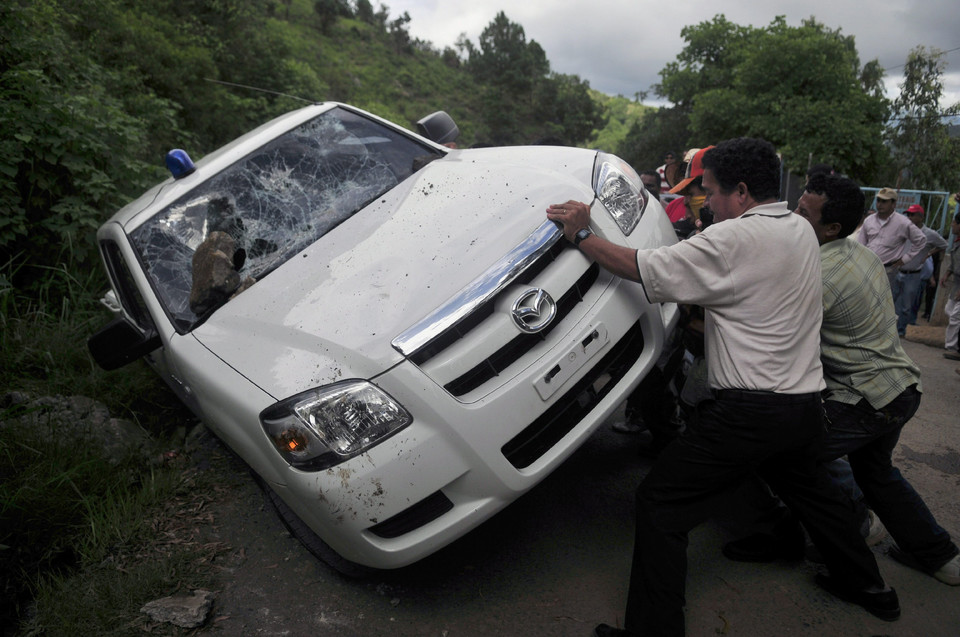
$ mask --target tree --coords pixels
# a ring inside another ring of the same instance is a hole
[[[374,24],[375,20],[374,11],[370,0],[357,0],[355,6],[355,12],[357,19],[358,19],[368,24]]]
[[[690,145],[689,117],[680,107],[662,107],[647,113],[640,119],[634,121],[626,135],[618,144],[616,154],[640,171],[653,169],[662,164],[665,153],[669,151],[680,157]]]
[[[535,90],[549,72],[549,63],[543,50],[536,41],[527,42],[523,27],[510,21],[501,10],[479,36],[479,46],[475,46],[461,34],[456,46],[467,55],[466,67],[477,80],[484,85],[482,99],[482,118],[488,130],[489,142],[502,144],[532,141],[531,136],[542,137],[539,132],[531,131],[526,124],[533,121],[537,109]]]
[[[412,20],[408,12],[404,11],[404,13],[388,23],[388,32],[398,53],[409,52],[411,45],[411,40],[409,32],[406,25]]]
[[[889,106],[880,89],[880,67],[873,61],[861,69],[853,37],[830,29],[810,18],[797,27],[788,26],[781,15],[764,28],[738,26],[719,15],[709,22],[684,27],[681,34],[687,44],[675,62],[668,63],[661,73],[661,82],[654,87],[658,95],[671,101],[675,112],[665,108],[657,117],[658,129],[667,134],[666,124],[682,125],[677,121],[687,117],[688,132],[684,145],[699,148],[732,136],[759,136],[773,143],[780,150],[789,169],[803,173],[810,161],[827,162],[855,178],[869,181],[881,168],[889,157],[881,140]]]
[[[623,157],[619,150],[622,142],[631,131],[635,123],[641,121],[649,113],[655,111],[655,107],[645,105],[640,102],[622,95],[611,96],[591,90],[591,96],[597,103],[601,111],[604,122],[594,130],[585,145],[590,148],[594,148],[608,152],[613,152]],[[642,170],[658,164],[651,164],[635,163],[634,165]]]
[[[581,80],[578,76],[552,73],[545,81],[539,84],[536,97],[536,101],[539,106],[539,119],[544,128],[540,137],[557,137],[566,144],[574,145],[588,141],[595,129],[600,128],[605,124],[602,109],[590,94],[589,82]]]
[[[469,56],[468,67],[480,81],[496,85],[517,94],[525,94],[531,91],[535,82],[549,73],[549,63],[543,50],[536,41],[527,42],[523,26],[510,21],[502,10],[483,31],[479,39],[479,49],[468,49]]]
[[[351,9],[345,0],[316,0],[314,4],[314,9],[320,18],[321,31],[327,35],[339,17],[349,17],[353,15]]]
[[[444,64],[452,68],[461,68],[461,61],[457,52],[454,48],[447,46],[443,50],[441,54]]]
[[[9,133],[0,142],[0,250],[14,263],[14,287],[33,290],[48,274],[48,269],[65,263],[70,272],[96,264],[97,250],[94,234],[106,210],[115,210],[162,174],[150,155],[157,150],[150,135],[156,131],[177,132],[174,104],[146,90],[137,80],[101,66],[70,38],[61,21],[65,17],[56,1],[38,1],[26,6],[15,4],[0,9],[5,38],[0,38],[0,129]]]
[[[957,115],[960,111],[960,102],[942,110],[940,105],[943,95],[942,77],[945,65],[942,51],[919,46],[910,52],[904,70],[904,80],[898,87],[902,90],[893,105],[894,116],[889,135],[901,187],[906,186],[926,190],[944,190],[955,188],[960,161],[960,141],[949,137],[946,116]]]

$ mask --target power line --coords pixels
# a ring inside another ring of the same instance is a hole
[[[906,115],[899,117],[892,117],[887,121],[896,121],[913,120],[926,119],[926,116],[914,115]],[[936,116],[941,119],[946,118],[953,118],[960,117],[960,112],[955,113],[943,113]]]
[[[906,63],[903,64],[882,69],[885,73],[895,69],[901,68],[906,66]],[[940,52],[944,55],[960,50],[960,46],[955,48]]]

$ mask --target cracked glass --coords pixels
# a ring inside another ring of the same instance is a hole
[[[191,310],[191,293],[198,284],[193,271],[193,257],[199,247],[217,230],[230,236],[235,255],[225,255],[231,280],[254,284],[371,202],[410,176],[419,167],[443,154],[393,129],[339,106],[278,137],[206,181],[151,218],[132,233],[131,238],[158,297],[179,331],[185,333],[231,297],[237,288],[226,290],[215,306]]]

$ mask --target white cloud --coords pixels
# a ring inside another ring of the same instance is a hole
[[[960,48],[960,15],[955,0],[920,0],[910,3],[899,0],[876,0],[867,3],[848,0],[771,0],[762,4],[752,0],[660,0],[656,2],[632,0],[526,0],[508,4],[498,0],[474,0],[468,3],[445,0],[386,0],[392,16],[407,11],[411,17],[410,33],[441,48],[453,45],[462,32],[476,44],[480,34],[500,10],[524,28],[528,40],[534,39],[543,47],[554,71],[578,75],[600,91],[632,97],[635,92],[648,90],[659,78],[658,73],[667,62],[675,60],[684,43],[679,34],[683,26],[711,20],[716,14],[724,14],[729,21],[742,25],[765,26],[780,14],[793,26],[812,16],[828,27],[854,36],[861,63],[876,59],[888,71],[886,85],[889,98],[895,98],[908,52],[919,45],[947,50]],[[960,49],[946,54],[945,105],[960,102]]]

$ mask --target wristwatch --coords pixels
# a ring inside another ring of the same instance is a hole
[[[593,234],[592,230],[588,227],[580,230],[575,234],[573,241],[574,245],[578,247],[582,241]]]

